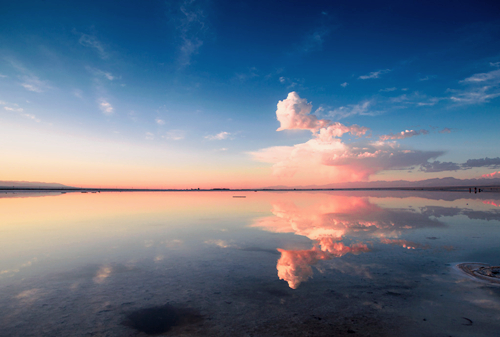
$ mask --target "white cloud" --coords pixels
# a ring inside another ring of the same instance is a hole
[[[0,73],[0,78],[6,78],[9,76],[1,74]]]
[[[7,107],[8,106],[4,107],[5,110],[10,111],[19,112],[23,112],[23,109],[21,108],[17,108]]]
[[[380,140],[384,141],[387,140],[403,139],[419,135],[427,134],[430,132],[424,129],[414,131],[416,130],[406,130],[396,134],[392,134],[384,135],[380,136]]]
[[[391,71],[391,69],[383,69],[385,70],[381,70],[369,73],[368,75],[363,75],[358,77],[358,79],[364,79],[362,80],[369,79],[373,79],[381,77],[379,76],[385,74]]]
[[[154,134],[150,132],[146,132],[145,139],[148,140],[154,140]]]
[[[82,46],[88,47],[94,49],[99,55],[102,59],[107,59],[109,56],[105,49],[103,45],[95,36],[82,33],[80,33],[80,37],[79,42]]]
[[[500,96],[500,92],[498,90],[492,91],[492,87],[488,86],[484,86],[479,88],[475,88],[465,91],[449,90],[457,94],[450,96],[450,99],[454,102],[464,104],[474,104],[487,103],[492,99]]]
[[[488,63],[490,64],[490,66],[496,67],[500,67],[500,61],[498,62],[492,62]]]
[[[449,89],[446,91],[452,93],[449,99],[455,103],[462,105],[465,104],[477,104],[486,103],[495,98],[500,96],[500,69],[499,69],[488,72],[475,74],[458,82],[466,86],[464,90]]]
[[[280,83],[285,83],[286,80],[285,77],[282,76],[280,77],[279,78]]]
[[[27,118],[37,122],[41,122],[41,120],[37,118],[34,114],[24,113],[24,109],[23,108],[15,107],[16,108],[5,106],[4,109],[8,111],[16,112],[17,113],[21,116],[25,118]],[[4,103],[5,105],[5,102],[0,102],[0,104]],[[15,104],[13,105],[17,106],[17,104]]]
[[[495,70],[485,73],[481,73],[475,74],[461,81],[458,82],[460,83],[475,83],[489,81],[493,81],[498,82],[500,79],[500,68],[499,70]]]
[[[99,102],[99,107],[103,114],[107,115],[105,116],[109,116],[113,115],[114,111],[114,109],[112,105],[105,99],[104,98],[100,98],[98,104]]]
[[[224,140],[228,138],[231,134],[231,133],[223,131],[224,132],[217,133],[219,134],[205,136],[204,138],[210,140]]]
[[[165,123],[165,121],[159,118],[156,118],[155,121],[158,125],[164,125]]]
[[[309,114],[313,106],[295,93],[290,93],[285,101],[279,101],[276,113],[281,126],[278,130],[293,129],[306,129],[312,131],[312,138],[307,142],[290,146],[277,146],[266,148],[250,153],[256,160],[273,164],[272,171],[274,175],[287,179],[294,177],[303,183],[323,184],[334,180],[353,181],[366,180],[372,175],[381,171],[406,168],[427,163],[429,159],[435,158],[443,154],[441,151],[429,152],[401,149],[396,142],[369,142],[365,140],[358,140],[354,143],[346,143],[339,137],[348,132],[359,137],[367,134],[368,128],[355,125],[347,126],[340,123],[327,120],[319,120]],[[362,106],[357,109],[367,109]]]
[[[347,84],[349,83],[345,82],[341,84],[340,85],[345,88],[345,87],[349,85]]]

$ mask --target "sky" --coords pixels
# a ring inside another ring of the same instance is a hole
[[[107,1],[0,1],[0,181],[37,181],[87,187],[184,188],[253,188],[273,186],[319,186],[342,182],[416,180],[447,177],[491,179],[500,176],[499,137],[500,93],[500,4],[495,1],[285,1]]]

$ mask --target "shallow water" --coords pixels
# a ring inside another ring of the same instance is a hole
[[[500,265],[500,195],[492,193],[345,191],[341,192],[246,192],[70,193],[64,194],[0,193],[0,336],[198,336],[202,335],[225,336],[497,336],[500,329],[500,287],[472,279],[453,267],[461,261]]]

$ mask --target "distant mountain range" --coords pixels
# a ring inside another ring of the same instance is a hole
[[[333,183],[322,185],[285,186],[283,185],[264,187],[261,189],[340,189],[389,188],[426,188],[443,187],[466,186],[474,187],[495,186],[500,186],[500,178],[486,179],[457,179],[450,176],[445,178],[438,178],[415,181],[398,180],[396,181],[381,181],[359,182],[353,182]],[[0,181],[0,188],[4,187],[25,188],[72,188],[74,187],[56,183],[35,182],[21,181]]]
[[[72,186],[69,186],[57,183],[32,182],[24,181],[0,181],[0,187],[5,187],[26,188],[39,188],[37,187],[46,188],[68,188]]]
[[[488,179],[458,179],[451,177],[444,178],[438,178],[415,181],[398,180],[396,181],[380,181],[358,182],[353,182],[333,183],[322,185],[289,186],[275,186],[265,187],[265,189],[286,189],[290,188],[305,189],[340,189],[347,188],[345,189],[356,188],[384,188],[429,187],[442,187],[465,186],[500,186],[500,178]]]

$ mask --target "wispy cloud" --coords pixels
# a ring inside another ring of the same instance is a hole
[[[100,98],[98,101],[99,107],[103,114],[107,115],[105,116],[110,116],[114,114],[114,109],[112,105],[104,98]]]
[[[342,83],[340,85],[345,88],[346,87],[348,86],[348,83],[346,82]]]
[[[78,97],[79,98],[83,98],[83,91],[79,89],[74,89],[72,92],[74,96]]]
[[[461,90],[457,90],[449,89],[448,92],[452,92],[454,94],[450,98],[453,102],[461,104],[477,104],[486,103],[495,98],[500,96],[500,92],[497,87],[487,86],[481,86],[483,87],[468,88],[470,89],[459,91]]]
[[[0,78],[6,78],[9,76],[1,74],[0,73]]]
[[[301,51],[305,53],[307,53],[321,50],[324,42],[324,38],[329,34],[330,30],[324,26],[320,26],[322,27],[319,27],[314,31],[310,34],[306,36],[303,43],[301,47]]]
[[[420,78],[419,77],[419,81],[427,81],[433,79],[437,77],[436,75],[427,75],[427,76]]]
[[[165,134],[160,137],[164,139],[178,141],[184,139],[185,137],[186,132],[184,130],[174,129],[166,132],[165,133]]]
[[[258,71],[256,67],[250,67],[246,72],[238,73],[235,74],[235,76],[238,80],[243,82],[247,80],[249,80],[256,77],[259,77]],[[280,81],[281,83],[281,79],[280,77]]]
[[[47,81],[41,80],[35,74],[28,69],[21,63],[14,59],[9,59],[5,59],[10,63],[12,67],[22,74],[17,77],[21,80],[20,85],[26,89],[26,90],[34,92],[41,93],[51,88]]]
[[[4,109],[8,111],[18,112],[22,112],[24,111],[23,108],[14,108],[5,106]]]
[[[108,72],[95,68],[94,68],[87,66],[86,69],[95,76],[103,77],[111,81],[112,81],[118,78],[111,73],[112,72]]]
[[[452,131],[452,129],[450,128],[444,127],[446,128],[444,128],[441,130],[437,132],[444,134],[445,133],[451,133]]]
[[[153,133],[149,132],[146,132],[145,137],[146,140],[154,140],[154,138],[155,138]]]
[[[500,68],[499,70],[495,70],[485,73],[478,73],[471,76],[463,80],[459,81],[459,83],[475,83],[488,81],[492,81],[492,80],[496,82],[500,79]]]
[[[473,75],[458,82],[468,87],[462,90],[448,89],[447,92],[451,93],[450,100],[457,104],[479,104],[486,103],[495,98],[500,96],[500,68],[489,72],[473,74]]]
[[[86,34],[82,33],[76,33],[80,35],[79,42],[82,46],[90,48],[95,50],[102,59],[106,59],[110,56],[109,55],[106,51],[102,43],[93,35]]]
[[[344,106],[336,108],[328,112],[328,117],[335,119],[340,119],[345,118],[356,115],[367,115],[372,116],[378,114],[377,112],[373,112],[369,109],[373,102],[371,101],[365,101],[357,104]]]
[[[33,114],[25,113],[23,108],[18,107],[18,105],[13,103],[14,107],[8,106],[4,106],[4,110],[14,112],[21,116],[29,119],[39,123],[42,121]],[[7,105],[7,103],[2,101],[0,101],[0,105]]]
[[[363,79],[361,80],[370,79],[374,79],[378,78],[382,75],[387,73],[391,71],[391,69],[383,69],[385,70],[381,70],[369,73],[368,75],[363,75],[358,77],[358,79]]]
[[[384,135],[380,136],[380,140],[384,141],[387,140],[403,139],[408,138],[419,135],[424,135],[429,133],[430,132],[424,129],[420,129],[422,130],[406,130],[396,134],[392,134]]]
[[[228,138],[231,134],[231,133],[224,131],[214,135],[209,135],[205,136],[205,139],[212,140],[224,140]]]
[[[23,81],[21,84],[26,90],[34,92],[41,93],[50,88],[46,81],[42,81],[37,77],[32,75],[30,76],[23,76],[21,77]]]
[[[159,118],[156,118],[155,121],[158,125],[164,125],[165,123],[165,121]]]
[[[181,66],[188,66],[191,62],[192,55],[196,54],[203,44],[203,40],[208,30],[207,19],[206,15],[199,1],[193,0],[186,0],[176,4],[177,8],[175,8],[172,14],[171,19],[179,35],[181,42],[179,49],[179,62]]]
[[[395,91],[398,89],[395,87],[392,87],[388,88],[380,89],[379,92],[390,92]]]

